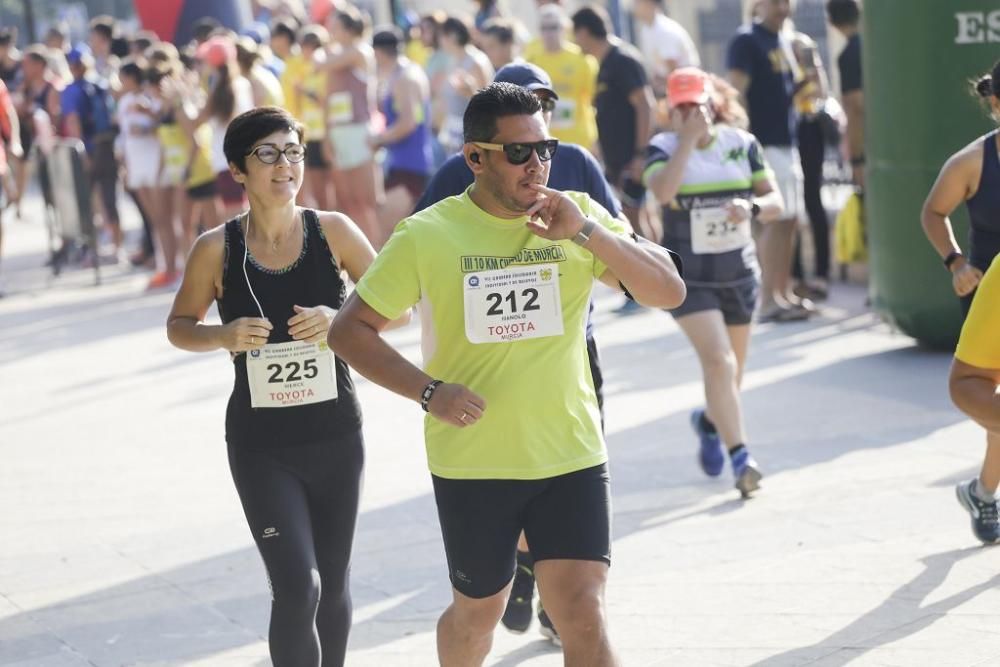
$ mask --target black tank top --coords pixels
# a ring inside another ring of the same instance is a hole
[[[361,414],[349,368],[337,357],[335,363],[338,399],[329,401],[281,408],[251,408],[245,353],[234,357],[235,380],[226,415],[226,439],[229,444],[254,449],[267,449],[321,442],[358,430],[361,426]],[[268,343],[291,342],[287,322],[294,314],[293,305],[308,306],[324,305],[338,310],[346,299],[346,288],[314,210],[303,209],[304,229],[302,250],[297,260],[284,269],[274,271],[261,266],[249,254],[246,264],[246,272],[265,315],[273,326]],[[225,228],[226,250],[224,262],[223,295],[218,304],[221,320],[226,323],[242,317],[260,317],[259,312],[248,288],[243,266],[245,242],[239,217],[227,222]]]
[[[969,245],[969,262],[975,267],[985,272],[989,267],[993,259],[1000,251],[1000,160],[996,140],[999,131],[994,131],[985,136],[983,144],[983,158],[980,182],[975,195],[966,202],[970,220]]]

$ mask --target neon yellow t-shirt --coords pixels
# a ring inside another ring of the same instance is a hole
[[[300,54],[293,54],[284,60],[285,68],[281,74],[280,81],[284,99],[284,106],[294,118],[302,120],[302,97],[296,90],[296,85],[301,83],[312,68],[310,63]]]
[[[551,242],[533,234],[525,226],[526,218],[509,220],[493,217],[474,204],[466,191],[403,220],[357,286],[357,295],[382,316],[394,320],[415,304],[420,304],[425,372],[446,382],[461,383],[484,398],[488,406],[480,422],[462,430],[429,416],[425,421],[425,438],[429,467],[434,476],[456,479],[544,479],[599,465],[607,460],[598,406],[588,363],[584,324],[594,281],[607,267],[586,250],[568,241]],[[617,234],[626,234],[625,226],[584,193],[568,193],[586,214]]]
[[[968,316],[963,326],[955,355],[957,359],[967,364],[984,369],[1000,369],[1000,254],[994,260],[979,285]]]
[[[593,99],[595,95],[598,65],[594,57],[585,55],[575,44],[565,44],[560,52],[550,53],[542,47],[533,49],[526,59],[545,70],[551,78],[555,91],[559,97],[550,124],[550,133],[562,141],[575,143],[589,149],[597,140],[597,130]]]

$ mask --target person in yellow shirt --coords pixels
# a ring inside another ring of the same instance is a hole
[[[539,8],[541,38],[528,45],[524,53],[525,60],[539,66],[551,76],[558,98],[550,126],[551,134],[562,141],[578,144],[588,149],[593,147],[597,139],[597,129],[593,104],[598,70],[598,64],[594,57],[583,54],[581,50],[567,38],[570,22],[565,10],[559,4],[546,4]]]
[[[302,95],[297,89],[297,85],[301,83],[311,68],[308,60],[302,53],[297,38],[295,27],[285,19],[274,21],[271,33],[270,47],[276,56],[282,60],[285,66],[280,78],[280,83],[284,98],[284,106],[294,118],[302,119]]]
[[[996,495],[1000,480],[1000,353],[1000,255],[992,263],[981,282],[962,330],[950,376],[950,392],[953,401],[958,408],[986,430],[987,438],[987,451],[978,478],[957,484],[956,491],[958,500],[971,515],[973,532],[985,545],[1000,542],[1000,525]]]
[[[307,148],[304,186],[300,192],[301,202],[311,200],[314,207],[320,210],[335,210],[336,198],[333,191],[331,170],[332,148],[326,139],[326,118],[324,105],[327,98],[326,47],[329,42],[328,32],[320,25],[311,25],[302,29],[299,36],[302,58],[307,65],[301,77],[295,81],[294,88],[301,101],[297,118],[305,125],[305,139]]]

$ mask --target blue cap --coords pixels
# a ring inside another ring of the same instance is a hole
[[[558,99],[549,75],[541,68],[531,63],[525,62],[517,62],[506,65],[496,72],[494,82],[505,82],[520,86],[532,91],[543,90],[551,94],[553,98]]]
[[[78,43],[67,53],[66,58],[67,62],[72,65],[79,64],[85,59],[89,59],[91,56],[91,49],[84,43]]]
[[[243,31],[242,35],[249,37],[259,45],[271,42],[270,41],[270,29],[264,22],[254,22]]]

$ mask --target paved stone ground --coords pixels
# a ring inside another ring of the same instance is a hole
[[[670,318],[654,311],[623,319],[610,312],[619,299],[603,291],[598,297],[598,336],[607,376],[607,409],[615,508],[615,545],[609,595],[611,629],[626,665],[1000,665],[1000,551],[978,547],[951,487],[974,473],[983,450],[983,435],[950,406],[946,392],[947,355],[923,351],[867,314],[858,287],[838,286],[823,318],[804,324],[758,327],[744,393],[752,448],[767,474],[760,497],[742,503],[727,478],[707,481],[697,469],[687,414],[702,402],[697,361]],[[0,304],[0,665],[42,667],[137,665],[267,665],[268,591],[229,476],[223,438],[223,418],[232,372],[226,354],[186,354],[167,345],[163,325],[171,294],[143,292],[148,275],[114,267],[96,289],[88,272],[70,272],[49,285],[43,268],[45,236],[34,205],[25,210],[32,223],[5,218],[5,297]],[[434,665],[434,622],[450,596],[421,438],[419,408],[362,380],[369,457],[352,584],[356,607],[349,666]],[[499,631],[488,665],[559,666],[562,657],[533,630],[521,637]],[[392,334],[392,341],[412,357],[418,354],[416,326]]]

